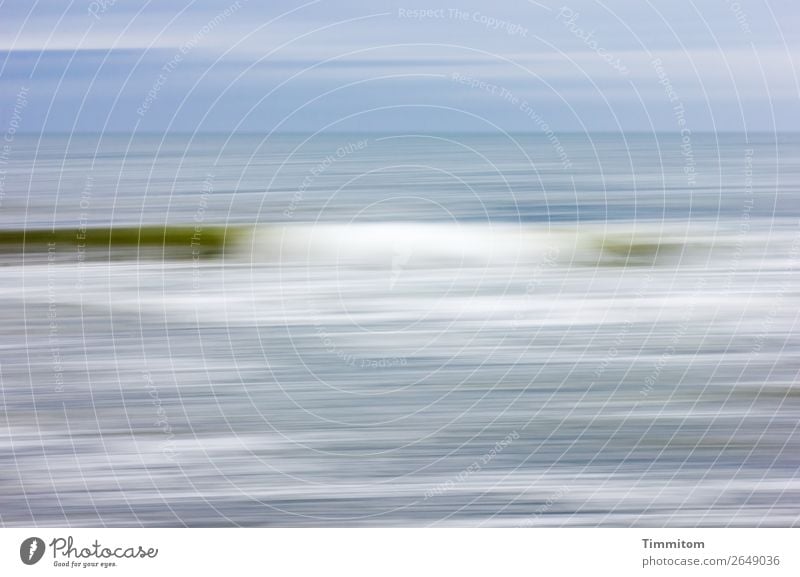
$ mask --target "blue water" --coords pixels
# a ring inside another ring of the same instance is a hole
[[[330,134],[265,136],[171,135],[18,136],[3,167],[0,225],[5,229],[171,223],[243,226],[248,236],[219,259],[171,260],[126,253],[76,255],[74,247],[57,247],[51,255],[0,254],[1,378],[0,521],[2,525],[559,526],[796,526],[800,507],[798,268],[800,253],[800,136],[692,134],[688,145],[675,135],[613,134],[536,136]]]
[[[752,216],[798,216],[797,192],[800,181],[800,134],[694,134],[686,146],[679,135],[617,134],[559,134],[560,152],[546,135],[402,135],[358,134],[284,135],[143,135],[17,136],[7,162],[1,224],[8,226],[76,225],[83,211],[93,223],[183,223],[194,218],[205,185],[211,192],[204,218],[212,222],[240,222],[386,220],[569,222],[598,220],[738,218],[747,199],[755,199]],[[754,174],[749,191],[744,175],[749,166]],[[92,199],[84,211],[79,206],[82,193]]]

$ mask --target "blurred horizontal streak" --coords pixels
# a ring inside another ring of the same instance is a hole
[[[468,136],[462,142],[499,162],[499,171],[475,160],[450,140],[372,140],[360,149],[353,135],[329,135],[290,154],[303,138],[288,135],[247,160],[259,139],[240,137],[211,172],[218,136],[204,138],[174,173],[186,139],[169,140],[144,198],[140,172],[154,162],[146,141],[126,160],[133,176],[114,189],[101,184],[119,173],[125,148],[113,139],[94,169],[96,180],[87,196],[85,176],[65,179],[57,200],[51,187],[65,143],[48,140],[36,162],[30,198],[11,185],[26,171],[21,161],[9,169],[3,219],[24,215],[28,230],[56,229],[57,258],[27,253],[24,261],[3,258],[0,277],[0,515],[8,526],[231,526],[428,526],[794,526],[800,516],[800,396],[797,389],[800,232],[796,202],[797,172],[774,173],[776,162],[795,162],[799,142],[789,137],[779,160],[767,139],[747,147],[735,136],[721,137],[719,149],[695,140],[697,190],[688,190],[680,156],[665,154],[663,167],[646,136],[633,137],[627,153],[615,136],[597,137],[602,173],[590,147],[577,136],[563,138],[575,171],[565,173],[543,139],[520,139],[539,163],[533,170],[515,147],[494,137]],[[236,242],[210,258],[177,258],[171,253],[140,258],[140,222],[146,222],[148,249],[160,253],[166,239],[183,249],[200,203],[204,230],[221,243],[237,230]],[[112,244],[115,258],[73,259],[81,197],[90,200],[85,227],[100,231],[96,242]],[[88,163],[92,155],[80,144],[67,162]],[[213,171],[214,192],[204,197],[201,186]],[[755,175],[750,186],[738,180],[750,166]],[[426,160],[469,185],[428,168]],[[46,246],[54,232],[33,233]],[[296,196],[312,169],[315,180]]]

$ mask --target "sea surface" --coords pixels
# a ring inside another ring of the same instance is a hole
[[[800,331],[800,135],[738,134],[362,134],[301,135],[143,134],[17,135],[0,161],[0,230],[165,225],[244,230],[218,257],[178,258],[123,248],[102,251],[55,245],[48,252],[0,255],[0,526],[795,526],[800,524]]]

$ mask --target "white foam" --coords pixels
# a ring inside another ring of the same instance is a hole
[[[255,260],[287,262],[319,262],[371,266],[389,266],[395,268],[412,268],[436,266],[478,266],[490,264],[506,264],[533,259],[536,255],[544,252],[547,236],[509,225],[406,223],[380,223],[376,224],[350,224],[288,225],[259,228],[255,235],[252,254]]]
[[[662,223],[602,223],[558,226],[508,223],[407,223],[385,222],[350,224],[288,224],[257,227],[252,240],[246,247],[247,256],[254,262],[313,265],[317,264],[389,268],[476,267],[543,263],[583,264],[624,263],[645,264],[671,258],[684,261],[694,253],[708,256],[708,249],[723,251],[734,244],[730,231],[718,231],[713,224],[669,225]]]

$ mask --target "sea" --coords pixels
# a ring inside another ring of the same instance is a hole
[[[0,525],[64,527],[304,526],[635,527],[797,526],[800,522],[800,331],[800,135],[755,133],[319,134],[16,134],[0,159],[0,231],[156,226],[232,231],[223,254],[181,256],[134,247],[84,248],[69,243],[23,253],[11,245],[0,250]]]

